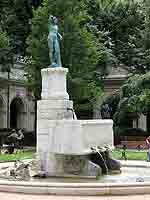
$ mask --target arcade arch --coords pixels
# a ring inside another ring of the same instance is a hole
[[[10,128],[16,128],[14,129],[22,128],[26,128],[25,121],[26,123],[26,106],[23,100],[19,97],[15,97],[11,102],[10,107]]]

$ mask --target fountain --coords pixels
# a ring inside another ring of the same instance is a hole
[[[37,108],[37,149],[38,159],[43,171],[44,171],[47,176],[66,176],[75,174],[81,176],[89,176],[95,172],[95,176],[100,173],[101,167],[93,163],[88,160],[88,155],[92,153],[91,147],[101,146],[102,147],[108,145],[113,147],[113,133],[112,128],[113,124],[112,120],[77,120],[75,113],[73,109],[73,102],[69,100],[69,96],[66,89],[66,77],[69,69],[62,67],[60,56],[60,52],[58,36],[61,40],[61,35],[58,33],[57,18],[50,15],[49,20],[49,31],[48,40],[49,52],[51,64],[49,68],[45,68],[41,70],[42,80],[42,93],[41,95],[42,99],[38,101]]]
[[[97,165],[89,161],[88,157],[94,151],[90,148],[99,146],[103,147],[107,145],[113,146],[113,133],[112,128],[113,124],[112,120],[78,120],[74,117],[73,108],[73,102],[69,100],[69,96],[66,90],[66,77],[68,69],[60,67],[53,68],[42,69],[41,73],[42,75],[42,100],[39,101],[37,105],[37,149],[38,159],[43,169],[48,176],[64,176],[74,174],[81,176],[81,175],[90,176],[90,172],[93,176],[92,165],[95,170],[95,176],[100,173],[101,168]]]
[[[48,42],[50,59],[51,63],[48,68],[44,68],[41,70],[42,82],[42,87],[41,100],[37,104],[37,156],[36,161],[27,164],[20,162],[16,163],[12,168],[7,170],[9,175],[19,179],[30,177],[28,169],[30,167],[31,171],[37,171],[31,176],[48,177],[97,177],[103,173],[108,173],[109,168],[107,166],[108,158],[106,161],[104,155],[102,155],[97,147],[104,147],[108,145],[113,148],[113,132],[112,128],[113,124],[113,120],[78,120],[73,108],[73,102],[69,98],[66,87],[66,80],[68,69],[62,67],[60,56],[59,42],[58,37],[61,39],[61,35],[58,33],[57,18],[53,16],[49,16],[49,29]],[[117,169],[120,169],[120,165],[117,165]],[[32,166],[36,166],[34,170]]]

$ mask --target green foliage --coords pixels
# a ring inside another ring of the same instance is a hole
[[[36,88],[35,93],[37,98],[40,98],[40,91],[39,89],[41,85],[40,76],[40,70],[45,67],[49,65],[47,38],[48,32],[47,28],[48,18],[50,14],[57,16],[59,20],[60,30],[62,34],[63,38],[61,45],[61,51],[63,67],[69,68],[68,82],[69,82],[68,86],[69,92],[72,96],[72,99],[75,101],[76,107],[81,107],[78,109],[84,109],[80,103],[84,98],[84,101],[89,102],[92,100],[92,105],[95,100],[94,96],[99,87],[95,78],[96,76],[96,63],[97,65],[99,55],[98,50],[98,44],[96,40],[92,35],[90,31],[88,31],[85,24],[88,19],[88,16],[86,11],[86,7],[83,1],[71,0],[64,0],[66,1],[58,0],[54,1],[50,0],[46,0],[43,2],[43,6],[39,7],[34,13],[34,16],[32,22],[32,31],[27,41],[28,46],[28,52],[31,57],[28,63],[26,68],[30,82],[33,83],[33,87]]]
[[[7,33],[0,30],[0,57],[1,71],[8,72],[10,72],[10,69],[13,63],[14,57],[14,56],[11,49],[9,45],[9,39]]]
[[[9,45],[9,40],[6,32],[4,32],[0,30],[0,49],[5,48],[7,48]]]
[[[122,131],[127,128],[132,127],[132,121],[133,119],[137,119],[140,115],[141,114],[148,115],[150,112],[150,71],[149,73],[141,75],[139,75],[131,76],[121,88],[119,92],[120,97],[119,102],[117,108],[113,117],[114,121],[114,131],[116,135],[118,134]]]
[[[121,93],[121,99],[126,97],[128,100],[128,111],[131,112],[138,112],[142,113],[146,112],[150,112],[150,97],[149,99],[150,92],[149,87],[150,89],[150,71],[149,73],[142,75],[136,75],[132,77],[130,77],[126,83],[122,86],[120,91]]]
[[[15,53],[24,55],[26,47],[26,43],[25,42],[28,35],[30,31],[30,25],[29,21],[32,16],[32,7],[31,0],[0,0],[1,13],[0,14],[0,24],[2,28],[2,30],[5,30],[9,36],[10,42],[11,47],[14,52]]]
[[[13,67],[14,61],[14,54],[13,54],[11,49],[9,48],[4,48],[6,49],[2,48],[4,49],[0,49],[0,57],[1,71],[4,72],[9,72],[11,71],[11,67]]]
[[[150,32],[148,27],[150,27],[149,8],[149,2],[145,5],[142,1],[130,0],[126,0],[122,1],[118,0],[97,0],[91,1],[93,0],[88,0],[89,6],[89,12],[91,16],[92,14],[93,20],[93,24],[97,26],[98,30],[107,33],[107,37],[105,37],[105,41],[104,43],[107,48],[111,54],[109,54],[109,61],[111,57],[111,65],[108,64],[110,70],[110,66],[115,66],[126,67],[129,71],[133,72],[144,73],[148,71],[150,67],[149,66],[150,61],[149,60],[150,56],[149,55],[149,49],[150,45],[149,45]],[[106,63],[104,68],[108,72]]]
[[[114,2],[110,0],[110,1],[91,0],[87,0],[87,2],[88,14],[92,17],[92,21],[91,19],[90,24],[94,31],[94,34],[97,39],[99,43],[99,59],[97,69],[98,74],[99,72],[99,76],[104,77],[109,74],[111,68],[115,65],[117,61],[115,55],[114,55],[112,50],[113,46],[112,40],[110,36],[110,31],[106,28],[108,27],[101,27],[103,18],[104,16],[102,15],[108,16],[107,11],[108,11],[110,6],[114,4]],[[107,23],[104,24],[107,26]]]

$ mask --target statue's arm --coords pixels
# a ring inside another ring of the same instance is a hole
[[[49,22],[48,27],[48,31],[50,34],[51,30],[51,24]],[[49,33],[47,39],[48,41],[49,38]]]
[[[62,40],[62,36],[59,32],[58,35],[58,36],[60,40]]]

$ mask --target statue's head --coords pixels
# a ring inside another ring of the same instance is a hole
[[[49,16],[49,21],[53,24],[57,24],[58,22],[58,21],[57,17],[56,17],[52,15]]]

